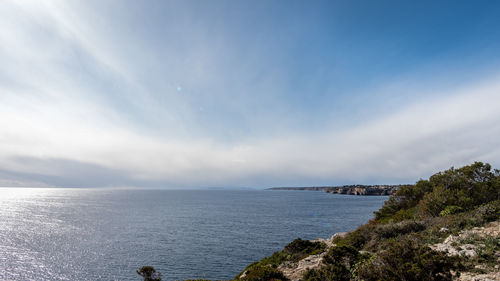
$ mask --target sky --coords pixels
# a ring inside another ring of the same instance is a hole
[[[253,1],[174,1],[102,1],[98,0],[70,1],[0,1],[0,186],[113,187],[174,188],[303,186],[357,184],[406,184],[428,177],[438,171],[482,161],[500,167],[500,1],[295,1],[289,0]]]

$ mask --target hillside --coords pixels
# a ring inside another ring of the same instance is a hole
[[[433,175],[427,180],[421,180],[413,185],[401,186],[396,193],[389,198],[381,209],[375,212],[375,217],[366,224],[349,233],[336,234],[329,239],[310,241],[298,239],[286,246],[283,250],[250,265],[237,276],[234,280],[249,281],[276,280],[302,280],[306,281],[335,280],[395,281],[404,280],[500,280],[500,171],[491,169],[490,164],[477,163],[457,169],[453,168]]]

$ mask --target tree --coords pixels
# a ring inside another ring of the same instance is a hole
[[[144,281],[161,281],[161,273],[156,271],[153,266],[143,266],[141,269],[136,271],[138,275],[142,276],[144,279]]]

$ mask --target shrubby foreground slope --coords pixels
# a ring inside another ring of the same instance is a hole
[[[250,265],[234,279],[244,281],[287,280],[321,281],[336,280],[394,281],[399,280],[500,280],[499,264],[500,260],[500,171],[492,169],[490,164],[477,163],[457,169],[453,168],[433,175],[427,180],[421,180],[413,185],[402,186],[375,214],[375,218],[350,233],[335,235],[330,240],[316,241],[295,240],[283,250]]]

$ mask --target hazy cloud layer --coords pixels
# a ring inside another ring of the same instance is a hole
[[[498,167],[500,162],[500,75],[489,70],[492,64],[474,68],[479,73],[456,83],[445,83],[462,75],[456,71],[442,72],[439,78],[428,75],[424,64],[400,76],[379,77],[368,83],[370,87],[353,87],[342,89],[334,83],[316,80],[320,74],[295,66],[297,73],[311,73],[296,86],[297,77],[266,50],[257,48],[266,40],[266,34],[256,38],[256,49],[249,50],[242,47],[246,39],[230,38],[234,30],[208,31],[206,26],[197,21],[190,4],[175,3],[168,6],[184,16],[168,20],[158,27],[140,29],[131,11],[115,5],[106,6],[97,2],[33,1],[7,1],[0,4],[0,165],[0,185],[24,186],[130,186],[163,187],[250,186],[254,187],[362,183],[407,183],[453,165],[458,166],[476,161],[486,161]],[[437,61],[428,63],[435,71]],[[327,75],[335,78],[335,70]]]

